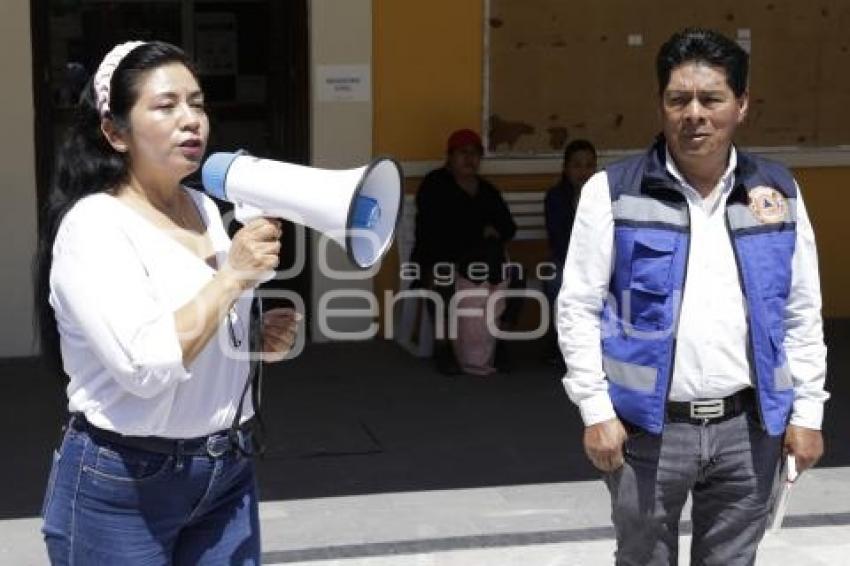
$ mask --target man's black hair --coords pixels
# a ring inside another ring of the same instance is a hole
[[[724,68],[728,85],[737,97],[743,96],[747,89],[749,54],[736,43],[718,32],[700,28],[688,28],[674,34],[659,50],[656,60],[659,94],[663,93],[668,84],[672,70],[679,65],[690,62],[700,62]]]

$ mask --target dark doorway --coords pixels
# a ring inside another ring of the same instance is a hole
[[[211,122],[210,152],[243,149],[257,156],[304,164],[309,162],[307,1],[303,0],[183,0],[129,1],[31,0],[38,201],[42,203],[50,180],[55,151],[69,123],[79,94],[105,53],[114,45],[132,39],[167,41],[183,47],[198,64]],[[306,238],[297,237],[295,227],[287,224],[284,231],[280,268],[292,276],[270,282],[265,287],[298,295],[309,309],[310,274]],[[198,183],[198,179],[187,179],[187,184]],[[302,269],[288,269],[300,264]]]

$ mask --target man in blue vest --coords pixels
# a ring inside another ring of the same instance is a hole
[[[736,149],[732,136],[748,111],[748,55],[736,43],[715,32],[691,28],[673,35],[661,48],[656,62],[663,133],[646,153],[613,165],[591,178],[582,192],[558,301],[559,341],[569,370],[563,383],[585,422],[584,443],[587,456],[603,474],[611,495],[617,542],[617,564],[678,564],[678,528],[682,506],[691,494],[693,534],[691,564],[726,566],[752,564],[765,527],[783,452],[794,456],[798,470],[810,468],[823,453],[821,426],[824,401],[825,358],[817,261],[813,231],[796,181],[784,166]]]

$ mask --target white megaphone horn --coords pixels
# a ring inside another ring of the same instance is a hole
[[[284,218],[307,226],[329,236],[341,245],[354,265],[362,269],[368,269],[380,260],[392,244],[400,216],[403,199],[402,173],[398,163],[388,158],[379,158],[362,167],[345,170],[326,170],[255,157],[240,151],[233,153],[213,153],[201,168],[204,190],[212,197],[234,203],[237,219],[243,222],[260,216]]]

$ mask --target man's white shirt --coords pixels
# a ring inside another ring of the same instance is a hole
[[[690,249],[676,338],[676,351],[669,399],[675,401],[721,398],[753,385],[754,375],[749,361],[747,315],[732,243],[725,221],[726,200],[735,184],[736,150],[732,148],[727,168],[712,192],[705,199],[686,181],[668,152],[666,158],[667,168],[687,200],[690,216]],[[568,370],[563,381],[569,397],[579,408],[585,425],[591,425],[616,417],[602,366],[600,316],[614,265],[614,223],[607,174],[603,171],[593,176],[582,190],[564,269],[563,283],[558,297],[557,324],[560,344]],[[823,339],[820,289],[814,233],[798,188],[796,246],[792,261],[791,291],[785,315],[786,334],[784,343],[795,390],[791,424],[819,430],[823,417],[823,405],[829,396],[824,387],[826,368],[826,350]]]

